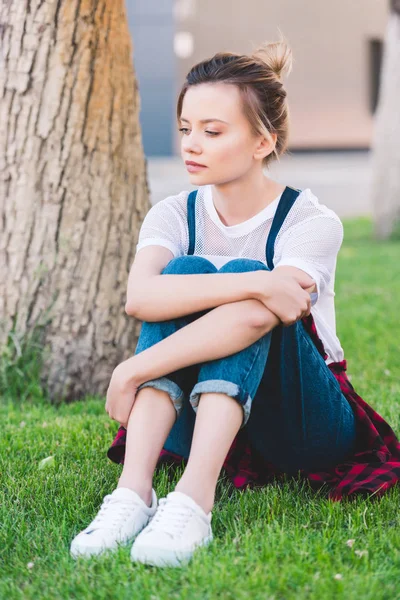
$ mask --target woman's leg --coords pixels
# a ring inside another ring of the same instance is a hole
[[[167,392],[152,388],[146,388],[139,391],[128,420],[127,429],[124,467],[116,487],[132,488],[150,507],[152,498],[152,483],[154,471],[163,445],[176,419],[176,410]]]
[[[355,416],[349,403],[341,391],[338,382],[320,354],[301,321],[289,327],[277,326],[271,334],[271,345],[265,371],[253,401],[251,415],[246,426],[248,437],[253,447],[267,460],[286,473],[296,475],[299,470],[311,472],[330,469],[346,460],[354,452],[357,434]]]
[[[188,462],[184,472],[175,489],[190,496],[208,513],[213,507],[216,486],[221,469],[232,442],[240,428],[245,426],[250,416],[252,400],[263,374],[269,351],[271,335],[267,333],[252,345],[233,355],[206,363],[201,366],[197,383],[190,394],[190,403],[196,412],[196,417],[192,443]],[[235,259],[225,264],[218,272],[240,272],[267,269],[265,265],[259,261],[247,259]],[[270,331],[276,324],[276,318],[271,314]]]
[[[186,400],[197,378],[198,367],[194,365],[177,371],[164,377],[146,382],[138,389],[127,427],[124,465],[117,487],[127,487],[137,492],[146,503],[150,504],[153,474],[162,448],[172,428],[172,442],[170,446],[174,452],[188,457],[194,425],[195,414]],[[180,318],[159,322],[143,322],[135,355],[152,346],[207,312],[203,311]],[[208,260],[194,256],[185,256],[170,261],[162,272],[168,274],[214,273],[218,271]]]
[[[198,505],[202,507],[206,514],[213,508],[216,486],[221,469],[232,442],[241,426],[243,421],[243,410],[239,403],[226,394],[220,393],[205,393],[201,395],[201,400],[197,411],[192,443],[188,462],[184,472],[175,489],[186,494],[194,499]]]

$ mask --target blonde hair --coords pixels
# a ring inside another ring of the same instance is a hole
[[[211,83],[222,82],[236,85],[241,96],[244,113],[255,135],[263,135],[267,140],[271,140],[271,134],[277,134],[276,144],[273,151],[263,159],[263,167],[267,166],[274,158],[278,159],[287,150],[289,130],[289,109],[287,101],[287,94],[282,82],[284,77],[292,71],[292,51],[282,36],[278,42],[265,42],[249,55],[244,55],[228,52],[219,52],[212,57],[200,62],[193,66],[187,75],[177,101],[177,119],[180,119],[184,97],[188,88],[203,83]]]

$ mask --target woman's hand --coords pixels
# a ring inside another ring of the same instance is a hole
[[[126,428],[136,395],[137,389],[139,385],[136,381],[132,358],[121,363],[114,369],[107,392],[107,396],[105,408],[111,418],[119,422],[122,426]]]
[[[314,281],[310,276],[298,269],[292,270],[288,272],[285,267],[277,268],[270,272],[263,271],[259,271],[262,278],[258,298],[261,302],[279,318],[284,326],[290,326],[302,318],[309,315],[311,310],[311,298],[309,292],[315,285]]]

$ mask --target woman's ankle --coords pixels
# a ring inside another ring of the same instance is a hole
[[[204,511],[207,515],[212,509],[214,504],[215,494],[215,487],[211,486],[205,486],[198,483],[200,482],[191,482],[187,481],[182,478],[176,486],[174,491],[177,491],[185,494],[192,498]]]
[[[138,494],[143,501],[150,507],[152,503],[152,481],[137,480],[121,475],[116,488],[124,487],[130,489]]]

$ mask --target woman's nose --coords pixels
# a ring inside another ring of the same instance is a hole
[[[190,153],[191,152],[198,152],[202,150],[198,141],[195,137],[186,136],[183,140],[182,143],[182,149],[186,152]]]

